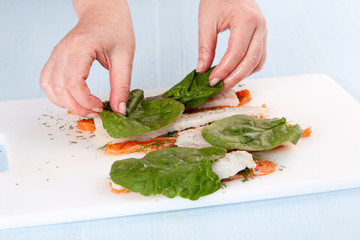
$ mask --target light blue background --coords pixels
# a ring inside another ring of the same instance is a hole
[[[101,239],[138,238],[163,239],[360,239],[360,209],[359,205],[360,189],[349,190],[295,197],[260,201],[205,208],[73,223],[0,231],[0,239]],[[251,78],[273,77],[309,73],[324,73],[330,75],[360,102],[360,1],[354,0],[337,1],[333,0],[259,0],[258,2],[267,20],[269,32],[268,41],[268,58],[263,70]],[[58,0],[0,0],[0,100],[32,98],[45,97],[38,85],[39,74],[52,49],[63,36],[75,25],[77,20],[70,1]],[[134,64],[132,88],[150,88],[171,86],[196,66],[197,56],[197,21],[198,1],[190,0],[132,0],[130,3],[136,35],[137,47]],[[87,83],[93,92],[105,92],[109,91],[108,72],[95,63]],[[228,33],[223,33],[220,37],[215,64],[226,50]]]

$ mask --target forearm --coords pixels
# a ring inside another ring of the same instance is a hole
[[[73,5],[79,20],[86,18],[101,17],[118,17],[122,16],[131,18],[128,4],[127,0],[72,0]]]

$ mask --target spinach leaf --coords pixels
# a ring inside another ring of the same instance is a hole
[[[217,174],[212,169],[211,162],[222,157],[226,154],[226,150],[222,148],[212,147],[200,149],[190,148],[182,148],[174,147],[154,151],[149,153],[140,159],[131,158],[114,162],[111,168],[110,175],[113,182],[133,192],[137,192],[146,196],[158,194],[162,194],[170,198],[172,198],[178,195],[183,198],[187,198],[191,200],[196,200],[201,197],[212,193],[216,191],[221,187],[221,183]]]
[[[201,74],[196,72],[196,70],[194,70],[190,73],[179,83],[174,86],[169,90],[163,94],[163,97],[172,98],[178,100],[184,104],[189,107],[194,107],[203,103],[212,95],[220,91],[223,86],[222,80],[217,85],[213,86],[209,86],[209,77],[215,66],[211,68],[206,72]]]
[[[202,134],[206,141],[210,143],[211,145],[228,149],[236,149],[250,151],[264,151],[272,149],[288,141],[294,144],[296,144],[300,137],[302,132],[300,126],[291,126],[286,124],[286,118],[277,119],[279,118],[269,119],[260,119],[245,115],[235,115],[233,116],[216,121],[203,129]]]
[[[105,103],[104,109],[100,114],[104,127],[110,136],[116,138],[127,138],[153,131],[163,128],[169,124],[182,114],[185,108],[183,104],[173,99],[162,98],[144,99],[143,90],[137,89],[132,91],[131,90],[127,104],[127,114],[126,116],[113,112],[109,104]]]
[[[133,112],[134,112],[139,104],[144,98],[144,94],[143,90],[139,89],[136,89],[130,92],[129,97],[127,103],[126,112],[126,116],[128,116]]]

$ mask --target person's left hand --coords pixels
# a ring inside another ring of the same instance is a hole
[[[230,36],[228,44],[228,49],[218,65],[213,71],[209,77],[210,85],[214,85],[223,79],[224,89],[231,88],[248,76],[262,69],[266,58],[266,42],[267,34],[266,21],[259,8],[254,0],[201,0],[199,10],[199,51],[197,72],[202,73],[209,69],[214,59],[217,40],[217,34],[225,30],[230,29]]]

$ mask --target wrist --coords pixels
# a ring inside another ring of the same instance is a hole
[[[115,19],[125,15],[130,15],[129,8],[127,0],[73,0],[73,5],[79,20],[80,21],[92,21],[92,20],[96,21],[100,18],[101,19],[105,19],[110,18],[115,20]]]

